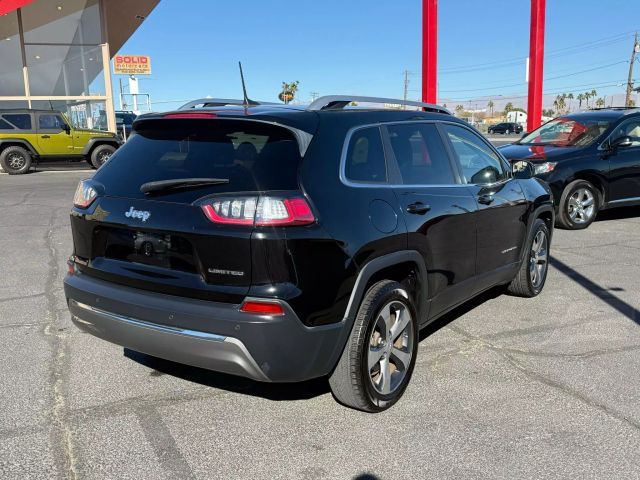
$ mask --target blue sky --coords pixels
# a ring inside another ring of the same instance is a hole
[[[403,93],[403,71],[410,70],[409,96],[418,100],[421,86],[421,0],[323,0],[294,2],[254,0],[162,0],[119,53],[151,55],[153,76],[140,79],[140,90],[151,94],[153,102],[177,101],[173,103],[154,103],[154,109],[161,110],[177,107],[180,101],[205,96],[237,98],[242,95],[236,61],[242,60],[250,98],[275,102],[282,81],[300,80],[299,100],[307,101],[312,91],[322,94],[354,94],[401,97]],[[439,0],[439,24],[438,41],[439,99],[441,103],[484,106],[491,96],[498,107],[507,101],[523,106],[526,101],[525,60],[529,51],[529,24],[530,2],[526,0]],[[624,87],[616,85],[626,81],[634,31],[640,29],[640,11],[633,0],[547,0],[545,79],[545,103],[549,104],[554,93],[586,91],[595,88],[600,96],[624,93]],[[640,65],[638,61],[635,77],[640,80]]]

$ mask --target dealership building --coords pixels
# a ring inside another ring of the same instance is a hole
[[[89,128],[101,128],[115,131],[115,119],[110,60],[140,25],[160,0],[0,0],[0,109],[21,108],[54,109],[66,112],[75,126]]]

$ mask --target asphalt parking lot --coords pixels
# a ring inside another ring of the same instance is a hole
[[[334,401],[324,380],[297,385],[265,385],[150,358],[104,342],[79,331],[71,324],[61,286],[71,245],[68,212],[76,183],[88,172],[43,172],[20,176],[0,175],[0,442],[0,478],[166,479],[187,478],[395,479],[494,478],[640,478],[640,416],[640,208],[606,212],[585,232],[556,231],[552,248],[552,264],[544,293],[530,301],[490,292],[439,321],[423,334],[413,380],[401,402],[383,414],[369,415],[344,408]]]

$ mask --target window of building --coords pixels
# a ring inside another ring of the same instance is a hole
[[[104,78],[102,70],[102,55],[100,47],[94,47],[63,45],[25,45],[25,50],[29,72],[29,79],[30,91],[32,95],[47,96],[74,96],[105,95]]]
[[[1,117],[5,120],[9,122],[17,128],[24,130],[29,130],[32,128],[31,115],[27,114],[5,114]]]
[[[427,185],[450,184],[456,183],[450,161],[436,127],[431,124],[415,123],[413,124],[389,125],[388,130],[391,144],[402,177],[403,185]]]
[[[54,1],[38,1],[22,6],[22,15],[25,43],[91,44],[97,45],[102,41],[100,17],[99,0],[58,0]]]
[[[351,137],[345,162],[345,174],[347,179],[355,182],[374,183],[385,183],[387,179],[386,166],[384,152],[379,127],[372,127],[358,130]]]
[[[0,17],[0,95],[5,96],[20,96],[25,95],[23,72],[23,67],[17,13],[14,11]]]
[[[466,182],[472,184],[489,184],[498,182],[507,179],[508,175],[503,163],[497,154],[477,135],[468,129],[454,125],[446,124],[444,128],[450,140],[459,163]]]

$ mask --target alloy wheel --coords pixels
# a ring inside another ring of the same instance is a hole
[[[539,230],[536,234],[532,243],[530,258],[530,275],[532,286],[537,289],[541,286],[544,280],[548,266],[548,242],[546,234],[543,230]]]
[[[569,198],[567,206],[569,217],[574,224],[584,224],[590,222],[595,212],[595,200],[593,192],[586,188],[579,188]]]
[[[26,162],[26,158],[21,153],[13,152],[8,154],[7,160],[7,164],[11,169],[15,170],[19,170],[25,166]]]
[[[371,384],[378,393],[388,395],[397,390],[402,384],[411,364],[415,336],[411,314],[408,308],[402,303],[398,301],[392,301],[384,306],[379,312],[370,337],[367,358],[367,368]]]
[[[111,153],[107,151],[103,151],[98,154],[98,159],[99,165],[102,165],[110,158],[111,154]]]

